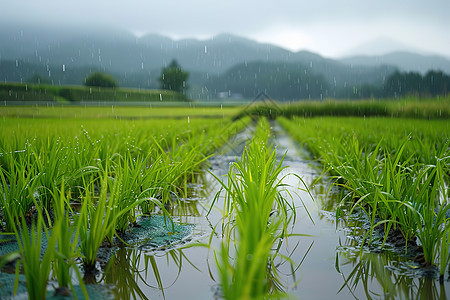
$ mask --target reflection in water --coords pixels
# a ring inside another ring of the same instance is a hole
[[[133,249],[120,248],[111,259],[106,270],[104,280],[108,284],[114,284],[116,287],[115,291],[120,299],[147,299],[147,298],[137,283],[138,278],[142,276],[139,271],[139,264],[141,251]],[[158,278],[158,272],[156,272],[154,277]]]
[[[357,288],[362,288],[367,299],[447,299],[446,290],[448,283],[443,284],[439,284],[438,275],[438,270],[434,268],[428,269],[424,269],[394,253],[385,252],[379,253],[360,252],[359,247],[347,246],[340,246],[336,254],[336,271],[342,275],[343,283],[338,293],[341,293],[346,290],[357,298],[354,294]],[[350,239],[347,244],[354,243]]]
[[[170,264],[174,265],[177,271],[175,278],[168,282],[163,282],[163,277],[158,266],[156,256],[135,248],[120,248],[111,259],[105,271],[105,274],[103,279],[105,283],[115,285],[115,293],[119,299],[148,299],[148,291],[143,291],[143,287],[150,288],[156,292],[160,292],[163,298],[165,298],[165,289],[173,285],[177,280],[181,272],[184,261],[188,262],[193,267],[192,263],[186,257],[181,249],[172,250],[163,254],[166,259],[166,266]]]

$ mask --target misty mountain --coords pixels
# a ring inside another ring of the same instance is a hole
[[[389,75],[398,70],[426,70],[437,67],[450,74],[450,62],[442,57],[428,57],[406,53],[395,53],[378,57],[355,57],[338,60],[329,59],[308,51],[293,52],[274,45],[259,43],[248,39],[227,34],[222,34],[206,40],[187,39],[174,40],[164,36],[153,34],[137,37],[126,31],[101,28],[70,28],[40,27],[21,25],[0,26],[0,81],[26,81],[37,75],[55,84],[82,84],[88,74],[95,71],[104,71],[113,75],[121,86],[144,88],[157,88],[160,71],[175,58],[182,68],[190,72],[189,83],[191,96],[195,98],[213,98],[222,92],[240,94],[246,97],[252,97],[256,90],[265,90],[275,98],[290,99],[295,96],[295,91],[306,97],[313,96],[305,92],[306,88],[313,90],[322,86],[322,90],[313,95],[336,96],[339,89],[353,89],[360,86],[368,85],[381,86]],[[272,92],[283,90],[287,93]]]
[[[399,70],[407,72],[416,72],[424,74],[430,70],[440,70],[446,73],[450,73],[450,60],[447,59],[441,56],[431,55],[423,55],[407,52],[395,52],[377,56],[354,56],[339,60],[346,64],[350,64],[362,66],[370,66],[389,65],[397,67]]]
[[[279,100],[316,99],[321,99],[329,97],[340,97],[358,87],[370,84],[382,88],[386,79],[395,69],[386,66],[376,67],[352,67],[331,61],[320,60],[313,63],[304,64],[300,63],[292,63],[257,61],[238,64],[219,76],[211,77],[205,82],[205,86],[215,94],[228,92],[230,97],[240,95],[246,98],[251,98],[263,91],[270,96]]]
[[[367,41],[347,51],[345,57],[362,56],[360,55],[369,56],[377,56],[384,55],[389,53],[398,52],[409,52],[426,55],[427,51],[398,41],[387,37],[379,37],[374,39]]]

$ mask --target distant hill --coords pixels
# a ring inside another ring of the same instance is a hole
[[[227,34],[222,34],[206,40],[186,39],[176,41],[164,36],[153,34],[137,37],[126,31],[101,28],[57,28],[6,24],[0,28],[0,81],[25,82],[38,75],[54,84],[82,84],[88,74],[95,71],[102,71],[111,73],[121,86],[151,89],[158,88],[158,78],[162,68],[174,59],[191,74],[189,81],[191,98],[214,98],[225,92],[245,95],[251,97],[256,85],[258,90],[281,89],[270,82],[270,78],[282,81],[292,87],[292,93],[301,86],[306,87],[304,80],[315,80],[328,88],[322,90],[322,95],[338,96],[338,89],[352,89],[365,85],[381,86],[389,75],[397,70],[425,72],[429,69],[439,69],[450,74],[450,62],[442,57],[429,57],[407,53],[396,53],[375,57],[360,56],[337,60],[325,58],[317,54],[306,51],[293,52],[274,45],[259,43],[252,40]],[[244,81],[252,86],[245,87],[245,92],[235,87],[244,85]],[[244,76],[245,80],[240,82],[236,76]],[[302,82],[296,87],[295,78]],[[272,97],[281,97],[276,92]],[[308,88],[316,84],[311,82]],[[285,100],[292,96],[283,96]]]
[[[369,40],[365,42],[358,45],[352,49],[348,50],[345,57],[359,56],[379,56],[384,55],[389,53],[400,52],[408,52],[420,54],[428,54],[427,51],[414,46],[403,43],[385,36],[382,36],[377,38]]]
[[[441,56],[431,55],[424,55],[407,52],[394,52],[383,55],[375,56],[354,56],[339,60],[343,63],[364,66],[370,66],[389,65],[397,67],[402,71],[411,72],[418,72],[424,74],[430,70],[440,70],[446,73],[450,73],[450,60]]]
[[[239,64],[231,68],[227,72],[215,77],[211,77],[205,82],[205,86],[211,91],[226,96],[222,93],[229,93],[229,97],[233,98],[239,95],[245,98],[252,98],[262,91],[271,97],[280,100],[319,99],[346,96],[357,86],[371,84],[380,87],[384,84],[384,79],[394,70],[389,67],[352,67],[332,61],[320,60],[314,63],[305,64],[297,63],[288,63],[257,61]]]

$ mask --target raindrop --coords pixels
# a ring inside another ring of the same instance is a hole
[[[162,101],[162,94],[159,94],[160,98],[160,101]]]
[[[62,66],[62,71],[65,72],[66,68],[64,63]]]
[[[190,123],[190,119],[188,115],[187,119],[188,123]]]

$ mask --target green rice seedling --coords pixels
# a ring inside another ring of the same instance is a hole
[[[165,213],[165,209],[162,203],[152,196],[155,189],[151,187],[149,180],[150,178],[154,178],[150,171],[146,169],[146,163],[148,158],[144,158],[140,156],[133,158],[128,154],[124,156],[119,157],[119,161],[115,168],[114,181],[120,188],[116,191],[118,199],[114,214],[118,216],[115,221],[117,233],[122,234],[132,225],[136,224],[137,212],[137,207],[143,207],[143,202],[150,203],[157,206]]]
[[[88,192],[84,198],[80,214],[80,246],[83,257],[83,262],[86,271],[90,271],[95,269],[96,257],[98,249],[106,238],[111,246],[113,237],[116,233],[117,223],[119,219],[146,199],[141,199],[130,203],[129,206],[123,207],[120,206],[120,188],[123,183],[122,174],[117,173],[115,178],[109,178],[109,166],[102,172],[104,173],[101,179],[101,188],[99,196],[95,204],[93,197],[87,188]]]
[[[80,224],[77,222],[71,227],[71,221],[68,215],[70,211],[70,206],[65,195],[64,186],[66,186],[62,182],[61,189],[53,193],[53,205],[52,205],[55,216],[55,220],[53,225],[51,234],[57,236],[57,246],[53,263],[53,273],[57,280],[59,289],[65,289],[70,288],[74,293],[74,288],[72,281],[71,270],[74,270],[78,278],[85,297],[88,298],[86,290],[83,282],[82,277],[75,260],[82,256],[78,247]],[[72,294],[76,297],[75,293]]]
[[[117,181],[119,186],[118,195],[117,206],[115,209],[119,211],[131,206],[132,208],[118,217],[116,221],[116,231],[121,234],[133,224],[136,222],[136,205],[133,204],[139,200],[143,179],[143,174],[142,172],[144,164],[143,159],[139,158],[138,159],[132,158],[128,153],[123,157],[119,157],[119,161],[115,168],[114,181]]]
[[[440,269],[440,283],[443,284],[445,271],[449,265],[450,261],[450,233],[449,235],[450,229],[450,219],[448,218],[447,217],[444,225],[444,229],[441,234],[440,249],[440,263],[439,261]]]
[[[448,127],[443,121],[400,120],[402,121],[390,120],[388,127],[381,120],[371,119],[344,119],[348,124],[325,118],[319,122],[304,119],[293,122],[281,118],[283,125],[304,141],[314,141],[307,144],[316,156],[320,158],[334,175],[339,185],[349,191],[348,196],[342,200],[341,205],[337,210],[337,216],[342,216],[341,212],[351,213],[357,207],[366,213],[371,221],[371,228],[366,235],[368,239],[376,227],[383,227],[385,234],[383,242],[385,242],[391,229],[401,230],[406,243],[405,252],[408,243],[418,238],[422,246],[427,264],[433,264],[440,260],[445,264],[440,266],[445,270],[446,250],[441,251],[445,256],[439,258],[439,249],[447,246],[440,243],[445,237],[448,225],[445,215],[447,209],[448,193],[449,145],[447,133],[438,129]],[[336,132],[333,128],[338,128],[341,132]],[[332,120],[335,127],[330,127]]]
[[[11,161],[10,167],[10,171],[5,170],[1,165],[0,168],[0,201],[3,214],[3,220],[5,224],[4,230],[8,232],[14,232],[17,225],[17,217],[21,215],[26,216],[31,209],[34,203],[33,201],[35,196],[36,186],[36,180],[38,176],[27,177],[26,169],[31,167],[21,163]]]
[[[67,148],[64,147],[61,138],[54,141],[48,137],[47,142],[42,144],[41,149],[34,146],[30,147],[33,154],[34,166],[35,173],[39,174],[37,186],[39,194],[39,198],[38,199],[41,207],[50,212],[52,201],[52,191],[57,189],[59,182],[61,182],[66,172]]]
[[[57,243],[57,234],[50,235],[44,224],[44,220],[42,215],[38,210],[38,216],[36,222],[32,222],[31,230],[27,227],[26,221],[23,215],[19,218],[17,218],[19,229],[14,228],[19,245],[21,256],[20,263],[23,264],[29,299],[45,299],[47,291],[47,281],[48,283],[52,262],[55,257],[55,250]],[[42,243],[43,239],[43,232],[47,238],[48,243],[44,253],[41,258]],[[16,282],[15,286],[17,287],[18,276],[20,267],[20,264],[16,264]]]
[[[282,196],[279,190],[283,185],[279,176],[283,169],[282,160],[277,163],[275,150],[266,146],[268,135],[268,123],[263,119],[258,126],[256,137],[245,149],[241,159],[232,165],[229,171],[227,184],[219,180],[226,193],[223,211],[222,231],[225,235],[222,243],[220,255],[216,258],[222,285],[222,289],[225,299],[256,299],[266,297],[270,294],[275,297],[281,292],[275,288],[280,286],[277,281],[276,268],[273,263],[277,253],[276,246],[274,250],[275,241],[286,236],[286,227],[289,220],[288,211],[294,208]]]
[[[417,176],[417,189],[416,200],[420,206],[419,210],[423,222],[417,229],[417,235],[422,245],[424,256],[426,263],[430,264],[434,264],[439,254],[440,244],[448,230],[447,212],[450,208],[450,204],[446,200],[443,204],[438,204],[440,191],[445,191],[445,187],[443,169],[441,163],[441,159],[437,159],[436,165],[425,166]],[[446,257],[442,258],[445,263]],[[444,250],[444,255],[448,250]],[[448,244],[442,247],[448,247]]]
[[[176,170],[174,174],[177,174],[173,178],[173,184],[176,186],[181,187],[181,191],[185,196],[187,192],[186,189],[188,183],[195,181],[196,175],[200,171],[202,166],[210,156],[205,153],[206,151],[205,147],[198,142],[194,144],[191,140],[190,142],[178,148],[176,153],[174,153],[172,157],[174,166]],[[198,141],[202,141],[202,136],[198,136]]]
[[[101,179],[101,189],[99,197],[95,204],[90,191],[91,187],[87,187],[88,192],[84,197],[82,201],[82,206],[79,217],[80,219],[80,246],[83,257],[83,263],[86,271],[90,271],[95,270],[96,258],[98,249],[106,238],[112,243],[112,238],[115,232],[115,224],[114,219],[118,216],[113,214],[114,212],[119,213],[113,209],[117,206],[118,198],[119,180],[115,181],[110,191],[110,195],[108,198],[108,188],[109,184],[108,169],[106,169],[102,178]]]

